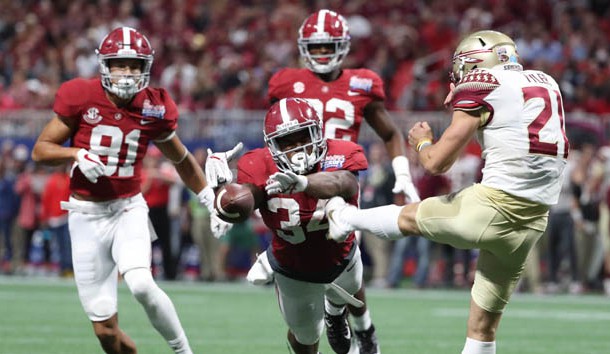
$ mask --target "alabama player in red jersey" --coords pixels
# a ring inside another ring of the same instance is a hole
[[[411,179],[408,160],[405,156],[405,144],[403,135],[392,121],[384,106],[385,94],[382,79],[370,69],[341,69],[341,63],[349,51],[350,41],[348,26],[344,17],[332,11],[320,10],[309,16],[299,29],[298,48],[306,68],[288,68],[280,70],[270,79],[268,95],[271,102],[287,97],[297,97],[306,98],[322,118],[325,137],[357,142],[363,120],[367,122],[383,141],[391,158],[396,180],[393,192],[404,194],[409,202],[419,202],[419,197]],[[380,351],[367,307],[357,308],[350,306],[350,312],[362,354],[374,354]],[[340,354],[346,353],[349,346],[349,339],[343,334],[350,329],[341,328],[347,326],[346,315],[334,316],[328,313],[326,322],[330,325],[327,334],[333,350]],[[329,304],[332,313],[340,315],[344,310]],[[365,301],[364,288],[356,295],[360,300]]]
[[[140,192],[142,161],[149,143],[153,142],[174,165],[185,184],[198,195],[201,202],[213,211],[213,185],[207,185],[203,171],[175,133],[178,116],[176,105],[165,89],[148,87],[154,52],[147,38],[133,28],[121,27],[110,32],[102,41],[97,51],[102,78],[90,79],[75,79],[62,84],[57,93],[54,105],[55,115],[44,128],[33,148],[32,157],[34,161],[52,164],[74,161],[70,181],[71,198],[62,204],[62,208],[68,210],[75,278],[81,303],[105,352],[116,354],[137,353],[135,343],[118,327],[117,300],[117,271],[122,275],[129,289],[144,308],[154,328],[163,336],[175,353],[193,353],[171,300],[156,284],[150,272],[151,240],[156,236],[149,227],[148,208]],[[214,176],[213,181],[231,180],[231,174],[226,161],[239,150],[239,146],[229,153],[213,154],[215,160],[206,165],[206,173]],[[214,217],[213,222],[221,233],[225,223]],[[70,139],[69,147],[62,145]]]
[[[324,212],[326,201],[333,196],[340,196],[356,206],[359,192],[357,173],[368,166],[362,147],[350,141],[327,139],[322,135],[321,123],[315,110],[303,99],[289,98],[280,100],[273,105],[266,115],[264,125],[264,137],[267,147],[248,152],[239,160],[237,182],[249,187],[265,224],[272,230],[273,238],[270,247],[265,254],[273,271],[280,309],[288,328],[288,341],[296,354],[315,354],[324,328],[325,297],[342,306],[348,301],[357,302],[352,296],[361,286],[362,276],[362,264],[359,248],[352,233],[344,242],[335,244],[327,238],[328,222]]]

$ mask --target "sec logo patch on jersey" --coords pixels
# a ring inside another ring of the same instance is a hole
[[[300,82],[295,82],[293,85],[293,89],[294,93],[300,94],[304,92],[305,91],[305,87],[304,83],[299,81]]]
[[[92,125],[99,123],[102,119],[103,118],[99,113],[99,109],[95,107],[90,107],[87,111],[82,117],[88,123]]]

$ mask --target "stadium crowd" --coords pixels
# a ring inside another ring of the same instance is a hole
[[[498,28],[514,37],[525,65],[546,71],[560,82],[566,111],[610,114],[610,6],[604,1],[505,0],[404,2],[400,1],[197,1],[193,0],[153,1],[12,1],[0,0],[3,10],[0,14],[0,111],[28,108],[50,109],[59,84],[74,77],[93,77],[100,74],[95,49],[103,35],[119,25],[136,27],[147,33],[156,51],[151,86],[166,86],[182,111],[217,108],[262,110],[267,108],[266,85],[271,75],[280,68],[300,66],[296,38],[302,19],[315,8],[330,7],[347,16],[353,41],[351,51],[343,64],[347,67],[367,67],[378,73],[386,84],[387,108],[394,111],[441,111],[449,82],[448,73],[452,49],[463,34],[481,28]],[[523,287],[536,292],[603,290],[603,272],[610,272],[610,255],[601,251],[608,248],[608,187],[610,183],[610,156],[605,149],[580,143],[574,144],[569,175],[563,194],[565,201],[557,207],[558,221],[572,220],[571,233],[546,236],[533,255]],[[171,173],[162,167],[161,156],[150,153],[150,179],[142,185],[149,205],[158,206],[173,240],[171,253],[156,247],[153,253],[155,276],[170,279],[199,277],[204,280],[224,280],[248,269],[255,252],[264,249],[268,231],[256,220],[236,228],[234,233],[219,244],[209,234],[195,235],[197,219],[205,224],[206,212],[194,204]],[[47,271],[71,274],[61,236],[66,215],[56,215],[42,202],[47,189],[59,190],[50,177],[65,175],[65,171],[45,169],[30,163],[26,146],[14,146],[5,141],[0,158],[0,222],[2,226],[2,272],[7,273],[33,273]],[[384,249],[380,259],[364,242],[369,257],[371,284],[399,288],[402,275],[414,275],[415,286],[470,286],[476,252],[466,254],[428,244],[400,244]],[[463,163],[445,178],[431,179],[416,166],[411,167],[420,192],[431,196],[458,189],[480,177],[472,173],[481,162],[472,160],[474,154],[463,157]],[[372,173],[362,175],[363,201],[393,184]],[[177,268],[169,270],[167,255],[174,258]],[[387,156],[370,158],[387,164]],[[374,261],[390,258],[390,265]],[[200,164],[205,160],[205,151],[201,151]]]
[[[60,83],[76,76],[89,77],[97,75],[98,65],[94,50],[105,33],[119,25],[136,27],[148,34],[156,51],[151,84],[167,87],[182,109],[221,108],[264,109],[268,106],[265,96],[267,79],[279,68],[299,65],[296,38],[298,26],[313,8],[330,7],[345,15],[353,38],[351,52],[344,65],[348,67],[366,67],[378,72],[386,84],[388,110],[439,110],[447,91],[447,75],[452,49],[463,34],[481,28],[496,28],[514,37],[525,65],[548,72],[560,82],[567,112],[577,110],[594,113],[610,113],[610,7],[606,1],[513,0],[447,1],[252,1],[138,0],[12,1],[3,0],[0,18],[0,110],[28,108],[50,108],[56,90]]]

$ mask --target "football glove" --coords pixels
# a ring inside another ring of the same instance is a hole
[[[218,239],[228,232],[232,228],[233,224],[221,220],[215,208],[214,209],[215,194],[213,190],[210,186],[206,186],[206,187],[196,195],[200,203],[206,207],[210,213],[210,225],[213,236]]]
[[[402,193],[408,198],[408,202],[412,203],[421,201],[417,191],[414,185],[410,173],[409,162],[405,156],[396,156],[392,161],[392,165],[394,172],[396,181],[392,192],[396,194]]]
[[[215,238],[219,239],[229,231],[233,226],[234,224],[223,221],[219,216],[217,210],[213,209],[210,214],[210,225],[212,233]]]
[[[78,167],[85,177],[92,183],[97,183],[99,177],[103,176],[105,172],[105,167],[97,154],[92,153],[85,149],[80,149],[77,154],[77,158],[76,162]]]
[[[207,153],[208,154],[205,165],[206,184],[212,188],[216,188],[220,185],[226,183],[231,183],[233,176],[228,164],[229,161],[236,157],[243,148],[243,144],[240,142],[233,148],[225,152],[212,152],[212,150],[208,148]]]
[[[277,172],[270,176],[266,182],[265,191],[270,195],[281,194],[279,193],[289,194],[301,192],[305,190],[308,184],[308,179],[304,176],[295,174],[294,172],[289,171],[285,172]]]
[[[215,194],[212,188],[208,185],[196,195],[200,203],[200,204],[204,205],[211,213],[214,209],[214,206]]]

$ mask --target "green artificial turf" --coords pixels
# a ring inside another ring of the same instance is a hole
[[[195,353],[215,354],[287,354],[286,327],[280,315],[273,288],[236,284],[177,283],[161,282],[160,286],[168,293],[175,305]],[[0,277],[0,354],[62,353],[103,353],[92,331],[90,323],[81,308],[73,281],[41,278]],[[497,354],[551,353],[556,354],[610,354],[610,299],[600,295],[578,296],[537,296],[516,294],[506,311],[499,330],[497,344]],[[459,354],[465,338],[465,326],[470,294],[465,291],[421,290],[386,290],[368,289],[367,294],[370,311],[377,330],[383,354],[432,353]],[[163,339],[150,325],[142,308],[129,293],[125,284],[120,284],[119,316],[122,329],[129,334],[136,343],[140,354],[172,353]],[[323,334],[319,350],[324,354],[333,354]]]

